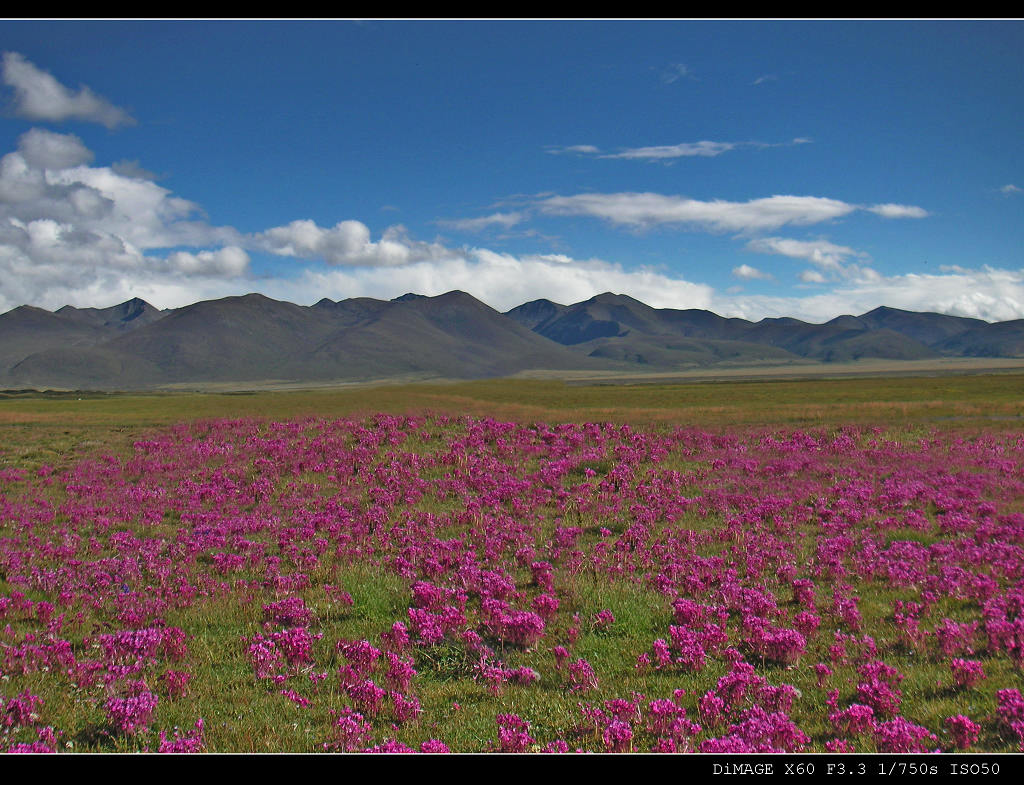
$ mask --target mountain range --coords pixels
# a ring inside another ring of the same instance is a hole
[[[569,306],[537,299],[502,314],[462,291],[431,297],[408,293],[391,301],[357,298],[301,306],[255,294],[199,302],[177,309],[160,310],[138,298],[107,308],[61,308],[55,312],[25,305],[0,315],[0,388],[140,389],[187,384],[352,381],[394,378],[477,378],[506,376],[527,370],[594,371],[665,371],[731,365],[819,361],[833,363],[869,358],[904,360],[946,357],[1024,357],[1024,319],[991,324],[977,319],[880,307],[859,316],[844,315],[820,325],[789,318],[767,318],[754,322],[696,309],[656,309],[626,295],[606,293]]]

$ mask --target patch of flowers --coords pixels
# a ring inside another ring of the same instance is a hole
[[[55,750],[65,739],[94,738],[102,745],[185,753],[219,748],[225,725],[199,722],[186,733],[172,725],[184,703],[214,693],[212,660],[236,662],[246,689],[288,718],[306,751],[459,752],[467,737],[440,733],[459,724],[447,691],[464,690],[487,702],[498,732],[471,751],[744,752],[852,751],[1015,750],[1024,743],[1024,702],[1018,685],[1024,654],[1024,438],[1014,433],[941,434],[901,440],[872,427],[807,431],[640,429],[618,424],[521,424],[466,417],[379,415],[361,420],[213,421],[174,426],[137,442],[128,454],[95,456],[37,472],[0,468],[0,673],[0,746],[12,752]],[[552,688],[581,703],[579,718],[538,716]],[[64,694],[87,709],[89,728],[55,728]],[[212,640],[206,622],[230,617],[233,635]],[[627,677],[650,696],[617,691]],[[932,700],[947,704],[939,715],[922,707]]]

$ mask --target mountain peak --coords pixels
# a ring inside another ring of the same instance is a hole
[[[460,290],[452,290],[437,296],[431,299],[438,299],[453,300],[469,302],[479,302],[476,298],[464,291]]]
[[[613,293],[613,292],[608,291],[594,296],[587,302],[600,303],[620,303],[626,301],[635,301],[627,295]]]

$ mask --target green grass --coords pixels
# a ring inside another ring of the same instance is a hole
[[[85,394],[25,393],[0,397],[0,465],[36,469],[104,451],[122,452],[149,431],[178,422],[221,418],[294,419],[298,418],[364,416],[374,413],[409,414],[428,412],[490,417],[520,422],[613,421],[639,425],[712,427],[753,426],[807,428],[870,423],[886,430],[885,438],[916,439],[935,426],[946,430],[1019,429],[1024,421],[1024,373],[952,376],[706,382],[677,384],[574,384],[561,381],[506,379],[441,384],[420,383],[277,392],[227,393]]]

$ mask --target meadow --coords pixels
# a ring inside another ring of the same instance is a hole
[[[1024,397],[1024,375],[987,375],[601,385],[525,379],[295,391],[129,395],[4,393],[0,408],[0,749],[11,751],[112,752],[594,751],[811,752],[1019,751],[1024,743]]]

